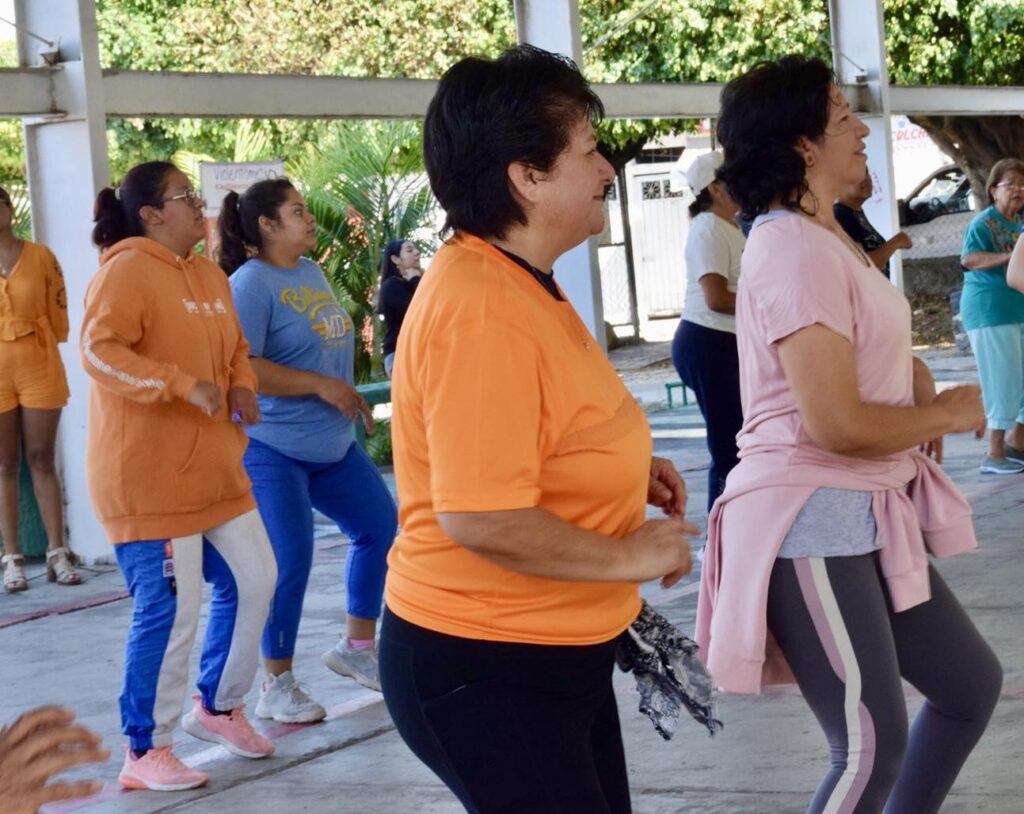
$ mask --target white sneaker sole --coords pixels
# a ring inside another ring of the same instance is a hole
[[[273,720],[280,723],[290,723],[295,724],[319,722],[326,718],[326,710],[322,709],[315,709],[304,712],[288,714],[284,713],[271,713],[257,704],[255,711],[255,715],[262,719]]]
[[[180,720],[183,730],[197,739],[221,745],[233,754],[250,759],[261,759],[267,757],[274,752],[252,752],[239,747],[226,738],[205,728],[196,718],[194,713],[190,711]]]
[[[118,777],[119,784],[126,789],[135,790],[146,790],[171,792],[188,790],[201,787],[208,782],[208,778],[204,778],[194,781],[175,784],[164,784],[147,781],[135,775],[122,770]]]
[[[375,681],[359,671],[351,668],[349,665],[339,659],[335,649],[331,649],[322,655],[323,663],[331,670],[337,674],[354,680],[361,685],[377,692],[381,692],[381,687],[379,681]]]
[[[1024,473],[1024,467],[1016,469],[1005,469],[990,467],[983,465],[979,467],[979,472],[983,474],[1010,475],[1020,474]]]

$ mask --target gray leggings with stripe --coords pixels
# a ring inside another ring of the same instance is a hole
[[[938,811],[962,766],[985,729],[1001,692],[1002,670],[998,660],[937,572],[929,567],[932,599],[905,612],[893,613],[876,553],[844,557],[778,559],[772,572],[768,598],[768,623],[829,743],[831,764],[808,809],[809,814],[928,814]],[[909,730],[901,676],[920,691],[926,700]]]

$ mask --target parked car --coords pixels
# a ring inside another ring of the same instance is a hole
[[[965,229],[979,208],[969,182],[962,170],[953,163],[940,168],[929,175],[904,199],[898,201],[900,227],[913,239],[913,248],[902,252],[904,260],[959,256]]]

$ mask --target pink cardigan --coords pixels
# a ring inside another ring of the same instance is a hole
[[[873,491],[872,505],[878,532],[884,542],[879,558],[894,608],[900,612],[930,599],[926,553],[943,558],[977,547],[969,505],[942,469],[916,450],[890,462],[845,460],[843,469],[828,466],[826,453],[818,463],[805,453],[800,464],[784,465],[791,456],[782,450],[748,457],[730,475],[728,486],[711,513],[697,611],[696,638],[708,667],[719,687],[733,693],[759,693],[764,685],[794,682],[791,673],[767,628],[766,609],[769,577],[782,542],[804,503],[818,486]],[[729,545],[722,546],[723,527],[729,527]]]

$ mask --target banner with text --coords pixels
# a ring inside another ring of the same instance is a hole
[[[200,162],[200,187],[201,193],[206,202],[204,213],[206,232],[206,255],[212,258],[217,244],[216,223],[224,197],[231,191],[241,194],[256,182],[267,179],[283,177],[285,173],[282,158],[269,161],[257,162]]]

